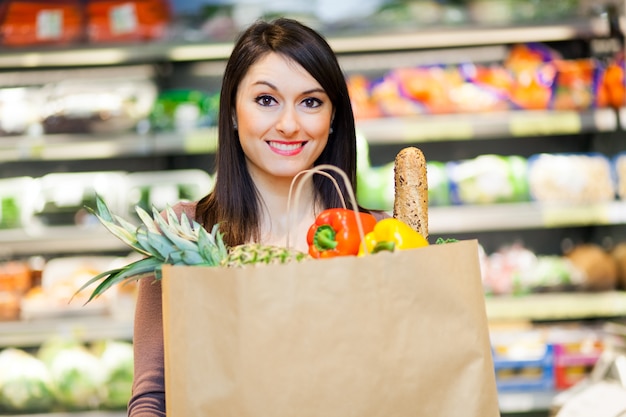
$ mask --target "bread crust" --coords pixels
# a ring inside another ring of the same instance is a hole
[[[428,195],[427,164],[423,153],[419,148],[413,147],[407,147],[400,150],[395,159],[394,164],[395,193],[393,213],[394,217],[406,223],[425,238],[428,238]]]

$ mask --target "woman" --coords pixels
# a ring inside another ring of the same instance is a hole
[[[269,23],[260,21],[249,27],[236,42],[225,71],[220,98],[219,131],[216,184],[213,191],[197,203],[181,203],[176,206],[178,213],[184,212],[207,227],[219,222],[227,245],[234,245],[252,241],[285,246],[287,226],[293,248],[306,251],[306,233],[318,213],[324,208],[341,206],[340,198],[331,181],[318,175],[303,185],[302,199],[296,206],[298,211],[287,216],[287,197],[292,180],[297,173],[319,164],[331,164],[343,169],[356,187],[356,138],[353,114],[344,77],[332,50],[324,39],[313,30],[295,21],[282,18]],[[135,356],[135,378],[128,416],[165,416],[164,371],[161,293],[160,283],[148,278],[140,280],[135,320],[134,338]],[[347,196],[345,185],[339,180],[343,194]]]

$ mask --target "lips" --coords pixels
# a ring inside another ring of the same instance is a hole
[[[291,156],[299,154],[302,150],[307,142],[306,141],[302,142],[287,142],[271,141],[267,142],[272,151],[280,155]]]

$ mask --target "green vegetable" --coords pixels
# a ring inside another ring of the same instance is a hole
[[[101,350],[99,357],[106,375],[105,380],[105,385],[106,391],[102,406],[109,409],[125,409],[130,398],[132,389],[134,365],[133,358],[133,345],[127,342],[107,340],[100,343],[98,350]]]
[[[72,410],[79,410],[96,409],[100,406],[105,395],[105,388],[106,374],[98,357],[82,346],[76,346],[58,351],[50,363],[50,372],[56,388],[58,402],[66,408]]]
[[[50,373],[44,363],[34,356],[27,352],[16,348],[7,348],[0,353],[0,409],[14,413],[22,413],[49,412],[55,404],[55,399],[53,383]]]

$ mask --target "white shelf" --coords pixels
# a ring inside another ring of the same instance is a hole
[[[493,322],[508,321],[547,321],[621,317],[626,316],[626,292],[609,291],[611,292],[585,293],[545,293],[520,296],[496,296],[485,298],[488,319]]]
[[[504,26],[479,28],[475,27],[425,29],[399,33],[384,33],[374,34],[358,33],[353,36],[327,35],[328,42],[338,54],[361,53],[400,50],[420,50],[440,48],[492,45],[533,41],[542,42],[559,41],[608,35],[608,25],[603,19],[585,19],[577,22],[547,25]],[[27,48],[17,50],[5,48],[0,53],[0,68],[28,68],[82,66],[86,67],[150,62],[224,60],[231,54],[232,42],[212,42],[207,40],[199,42],[151,42],[116,45],[80,44],[67,47]]]
[[[446,233],[460,233],[484,231],[517,230],[540,228],[575,227],[579,226],[621,224],[626,223],[626,201],[614,201],[609,203],[587,204],[544,204],[535,202],[486,205],[434,207],[429,210],[429,229],[431,234]]]
[[[394,143],[407,143],[460,140],[506,138],[557,135],[568,135],[592,132],[614,131],[618,127],[617,114],[614,110],[606,108],[581,111],[553,111],[549,110],[517,111],[433,115],[423,115],[407,117],[371,119],[358,121],[357,126],[369,143],[389,144]]]
[[[80,316],[76,315],[71,317],[12,321],[0,322],[0,348],[9,347],[36,347],[53,337],[60,336],[74,337],[84,342],[90,342],[109,339],[122,340],[132,340],[133,334],[133,322],[131,318],[116,318],[109,316]]]
[[[105,252],[131,250],[127,246],[104,228],[98,225],[93,227],[61,226],[42,228],[35,230],[12,229],[6,230],[0,230],[0,257],[6,256],[41,255],[65,253]]]
[[[44,135],[36,137],[20,136],[3,138],[0,144],[0,161],[8,162],[13,161],[64,160],[75,160],[104,159],[116,157],[147,156],[179,154],[210,153],[214,152],[217,142],[217,128],[207,128],[184,133],[135,134],[129,133],[104,135],[98,134],[66,134]]]

